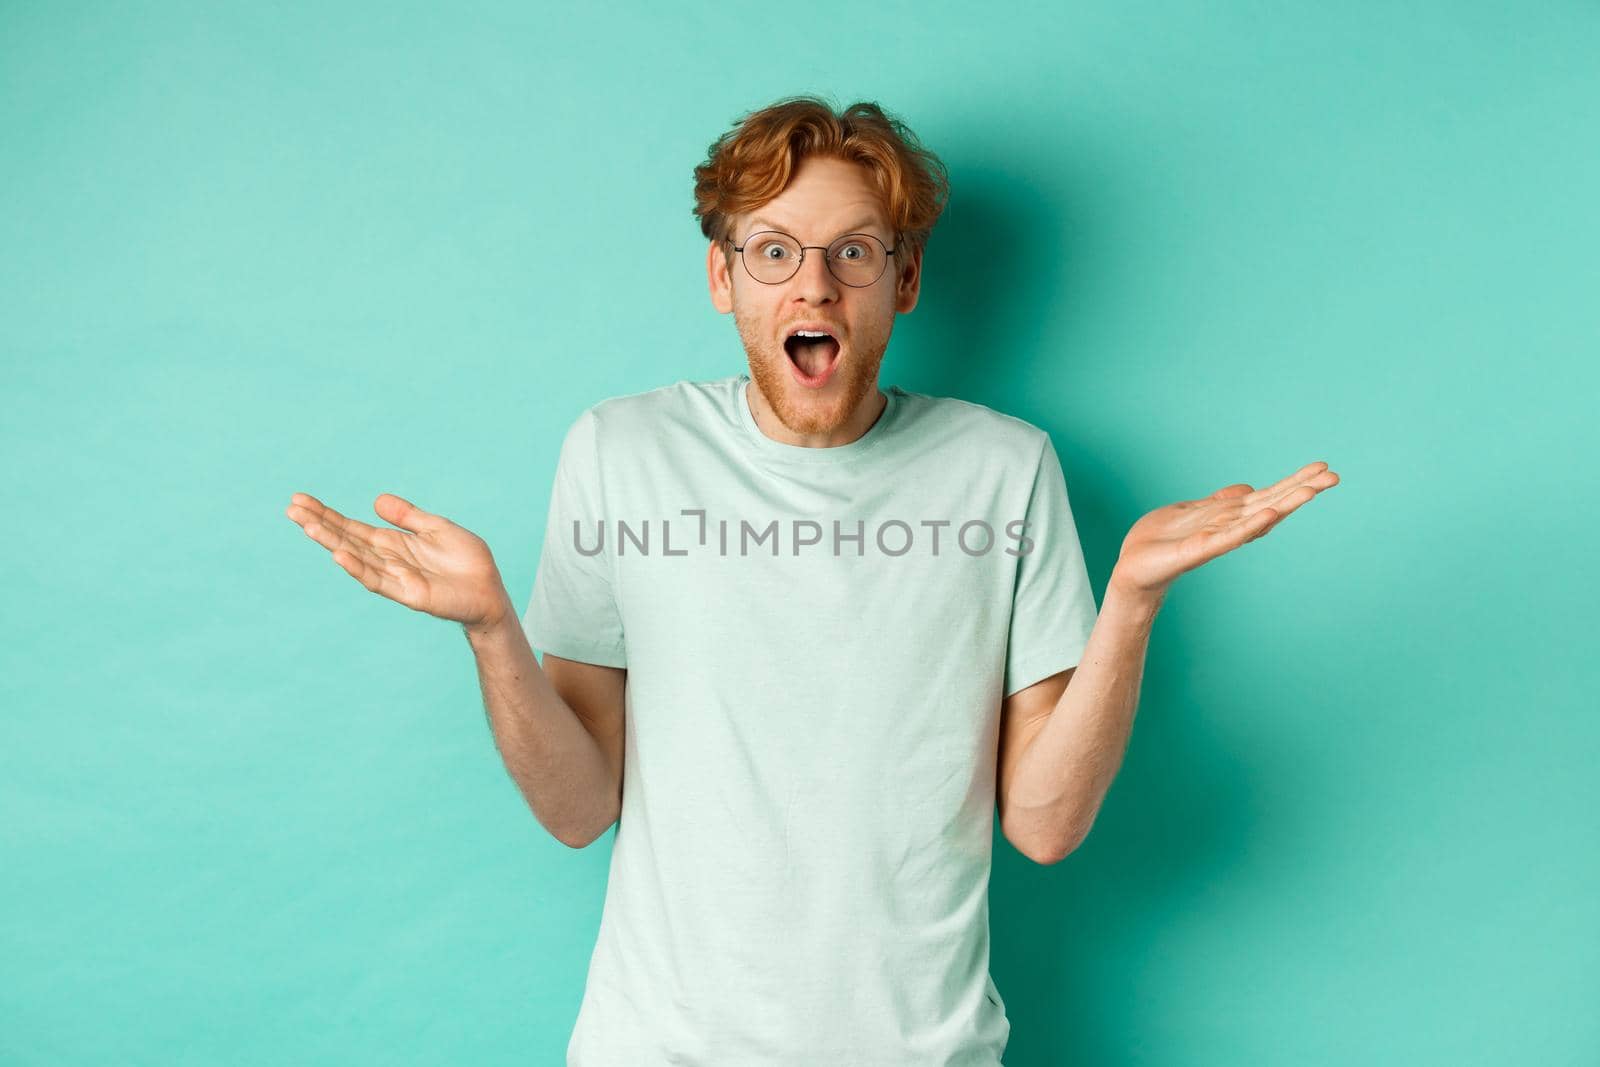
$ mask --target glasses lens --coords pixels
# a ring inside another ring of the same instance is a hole
[[[883,271],[887,258],[887,249],[877,238],[867,234],[850,234],[838,239],[828,250],[829,263],[834,274],[841,282],[853,286],[866,286],[876,281]]]
[[[796,272],[801,256],[801,251],[798,241],[776,231],[764,231],[750,236],[744,243],[742,255],[746,266],[753,277],[762,282],[774,283],[784,281]]]

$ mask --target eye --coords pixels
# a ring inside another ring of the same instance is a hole
[[[755,253],[756,257],[763,258],[776,262],[780,262],[797,254],[793,247],[794,242],[781,235],[769,234],[754,236],[747,246],[747,250]]]
[[[845,259],[852,258],[861,258],[861,256],[866,254],[865,247],[857,243],[853,243],[842,247],[837,254],[837,258]],[[854,257],[846,256],[851,250],[857,254]]]

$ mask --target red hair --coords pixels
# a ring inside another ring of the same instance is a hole
[[[875,102],[856,102],[839,112],[818,96],[789,96],[747,114],[710,146],[706,160],[695,168],[694,213],[707,240],[729,239],[729,217],[749,213],[779,195],[807,156],[826,156],[864,166],[900,243],[921,251],[948,200],[949,186],[945,165],[899,120],[885,113]],[[732,258],[731,246],[724,245],[724,254]]]

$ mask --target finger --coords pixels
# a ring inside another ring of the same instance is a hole
[[[333,509],[325,507],[321,513],[303,522],[302,526],[307,535],[331,551],[344,550],[369,565],[382,566],[387,553],[380,541],[401,537],[398,532],[377,528],[345,516]]]
[[[1276,507],[1291,495],[1303,489],[1310,489],[1313,495],[1339,483],[1339,476],[1331,470],[1323,470],[1297,483],[1286,485],[1275,491],[1255,494],[1251,502],[1255,506],[1263,505]]]
[[[353,543],[362,542],[370,545],[374,536],[383,530],[344,515],[335,509],[324,504],[308,494],[296,493],[293,497],[293,502],[287,510],[290,517],[305,527],[312,523],[336,533]]]
[[[1253,536],[1259,536],[1269,530],[1285,517],[1302,506],[1317,495],[1318,490],[1304,484],[1277,500],[1264,510],[1274,512],[1275,516],[1265,529]]]
[[[374,511],[391,524],[414,533],[419,533],[434,530],[449,523],[443,517],[420,509],[406,499],[391,493],[381,493],[374,502]]]
[[[396,600],[400,599],[396,593],[401,587],[398,577],[380,564],[366,559],[343,548],[338,548],[331,553],[332,559],[348,574],[370,591]]]
[[[1237,538],[1237,544],[1243,544],[1256,539],[1263,535],[1285,516],[1286,512],[1274,507],[1266,507],[1242,517],[1235,525],[1237,528],[1232,535]]]
[[[379,529],[346,517],[307,494],[295,493],[288,509],[291,518],[298,522],[307,536],[329,550],[332,560],[370,591],[398,600],[402,600],[403,584],[400,574],[390,565],[390,559],[379,546],[362,534],[363,529],[377,535],[399,538],[398,532]]]
[[[312,495],[302,492],[296,492],[291,495],[291,501],[285,510],[286,516],[297,523],[303,526],[306,521],[328,510],[326,505]]]
[[[1220,489],[1210,495],[1210,499],[1217,500],[1227,500],[1246,495],[1254,491],[1251,486],[1246,483],[1237,483]]]
[[[301,524],[307,536],[336,555],[342,552],[350,559],[368,567],[382,567],[384,556],[374,544],[359,536],[349,536],[338,525],[341,521],[348,523],[354,520],[348,520],[329,509],[323,516],[331,521],[327,523],[317,518],[308,519]]]
[[[1255,492],[1256,498],[1264,498],[1307,480],[1321,471],[1326,469],[1328,465],[1323,461],[1314,461],[1269,486],[1263,488]]]
[[[1268,507],[1247,517],[1242,523],[1244,529],[1241,544],[1250,542],[1264,535],[1274,527],[1287,513],[1276,508]]]

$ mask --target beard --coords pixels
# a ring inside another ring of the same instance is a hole
[[[892,320],[879,332],[869,327],[852,330],[849,345],[842,345],[834,375],[822,389],[806,389],[793,376],[787,350],[770,335],[771,324],[758,324],[742,316],[736,303],[734,310],[734,321],[747,355],[752,379],[781,423],[796,435],[813,435],[831,432],[848,422],[867,397],[876,390],[878,374],[892,331]]]

